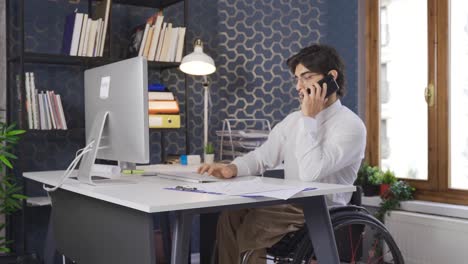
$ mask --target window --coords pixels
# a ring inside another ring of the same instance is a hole
[[[380,10],[380,18],[381,24],[380,22],[381,41],[381,45],[384,46],[388,45],[390,36],[388,20],[387,14],[387,9],[386,5],[381,5]]]
[[[468,75],[466,71],[468,67],[468,0],[414,0],[408,1],[394,0],[368,1],[366,3],[366,31],[368,35],[366,42],[366,73],[367,87],[366,122],[369,136],[366,153],[369,163],[393,170],[399,178],[407,179],[417,190],[417,199],[468,205]]]
[[[389,102],[390,98],[389,83],[388,84],[387,73],[388,71],[387,62],[383,63],[380,63],[380,104],[386,104]]]

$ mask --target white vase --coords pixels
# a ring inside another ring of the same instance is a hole
[[[204,157],[204,163],[206,164],[210,164],[214,163],[214,156],[216,155],[212,154],[206,154],[205,152]]]

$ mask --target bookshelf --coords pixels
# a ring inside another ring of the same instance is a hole
[[[115,52],[114,44],[110,36],[112,33],[112,20],[114,19],[111,8],[103,57],[93,57],[71,56],[54,53],[44,53],[25,49],[25,39],[26,35],[25,24],[25,6],[31,0],[7,0],[6,4],[7,14],[7,77],[7,115],[7,121],[17,123],[20,128],[27,129],[27,119],[25,83],[25,66],[30,65],[61,66],[76,66],[82,72],[87,69],[126,59],[115,55],[122,52]],[[157,1],[137,0],[112,0],[111,5],[120,5],[137,7],[156,8],[165,8],[179,3],[183,3],[183,26],[186,26],[188,11],[188,0],[161,0]],[[148,61],[148,68],[150,72],[156,71],[160,73],[165,70],[178,68],[180,63],[173,62]],[[164,132],[171,129],[157,129],[161,134],[161,160],[165,157],[164,148]],[[87,3],[87,10],[89,14],[93,14],[93,3],[98,2],[94,0],[82,1]],[[72,123],[71,129],[84,129],[84,122],[79,122],[75,127]],[[74,113],[67,112],[64,108],[66,118]],[[186,146],[188,146],[187,134],[185,132],[186,142]],[[186,131],[184,124],[181,129]],[[63,20],[67,14],[63,13]],[[185,115],[187,112],[187,107],[185,106]],[[49,133],[44,131],[38,133]],[[185,91],[185,101],[187,100]],[[65,108],[66,102],[63,102]],[[12,9],[16,9],[13,13]]]
[[[93,57],[69,56],[57,54],[49,54],[30,52],[24,52],[23,56],[18,55],[10,58],[8,58],[8,62],[20,62],[21,59],[26,63],[48,64],[61,65],[71,65],[82,66],[86,68],[96,67],[99,66],[119,61],[121,59],[117,58]],[[166,69],[177,68],[180,63],[174,62],[164,62],[148,61],[148,68],[153,69],[165,70]]]
[[[30,48],[26,49],[27,40],[25,25],[28,14],[25,10],[28,4],[39,2],[51,2],[47,0],[6,0],[7,40],[7,123],[17,122],[19,128],[28,130],[18,149],[20,159],[16,164],[15,173],[19,176],[23,171],[50,170],[63,169],[67,159],[75,155],[76,148],[84,146],[85,140],[83,91],[82,82],[73,86],[78,90],[70,93],[68,101],[76,100],[75,105],[67,107],[67,100],[62,98],[65,115],[67,120],[73,120],[69,126],[68,130],[29,130],[27,113],[26,109],[25,72],[32,67],[40,67],[69,68],[76,78],[87,69],[125,59],[119,50],[123,47],[114,42],[111,35],[114,31],[112,20],[118,18],[113,15],[111,8],[103,57],[93,57],[71,56],[54,53],[48,53]],[[112,5],[119,5],[125,8],[165,8],[178,4],[183,5],[183,26],[187,27],[188,15],[188,0],[112,0]],[[148,75],[156,73],[163,79],[162,72],[168,70],[177,68],[180,63],[170,62],[148,61]],[[165,157],[165,133],[175,129],[151,129],[150,133],[159,133],[159,137],[154,137],[160,141],[160,151],[159,156],[162,161]],[[23,250],[28,249],[24,225],[25,221],[23,213],[23,219],[17,222],[21,229],[20,234],[15,235],[14,241],[22,244]],[[32,196],[45,195],[40,186],[27,184],[24,188],[25,194]],[[58,161],[44,160],[35,160],[40,154],[58,150],[60,154],[56,154]],[[99,0],[82,0],[80,5],[85,5],[89,14],[94,13],[93,4]],[[186,150],[188,147],[188,134],[186,119],[178,130],[185,135]],[[61,19],[65,20],[65,16],[74,10],[69,9],[63,12]],[[184,81],[185,99],[187,103],[187,88]],[[54,73],[47,77],[51,79],[60,74]],[[140,23],[144,23],[147,17],[141,17]],[[184,110],[187,115],[187,104],[186,102]],[[61,43],[61,39],[50,40]],[[36,151],[36,157],[29,152]],[[41,70],[43,74],[47,74],[47,70]],[[56,87],[50,87],[52,91]],[[65,3],[70,1],[59,1]]]

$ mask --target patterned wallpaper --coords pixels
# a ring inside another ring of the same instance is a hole
[[[210,110],[210,141],[216,141],[215,131],[220,129],[224,118],[266,118],[274,125],[300,106],[291,80],[292,76],[285,63],[286,59],[304,47],[316,42],[334,45],[345,59],[348,93],[343,102],[357,113],[357,0],[285,0],[263,1],[235,0],[188,0],[189,4],[188,27],[186,38],[186,51],[192,52],[194,38],[201,38],[204,43],[204,51],[214,58],[218,70],[209,76],[212,106]],[[38,131],[27,136],[22,145],[21,162],[24,170],[64,169],[73,158],[76,150],[84,145],[83,73],[80,67],[60,67],[48,65],[27,65],[27,70],[36,72],[38,85],[41,89],[54,89],[63,96],[66,115],[73,129],[69,131],[44,132]],[[180,104],[182,123],[188,120],[188,126],[181,129],[161,131],[151,130],[150,137],[151,163],[160,163],[161,141],[167,154],[202,154],[203,130],[203,90],[200,77],[186,76],[177,69],[150,72],[149,82],[163,81],[176,95]],[[76,8],[83,13],[87,10],[87,0],[25,0],[26,51],[60,53],[63,31],[64,15],[73,12]],[[122,5],[114,5],[112,9],[111,57],[122,57],[128,44],[128,37],[132,28],[141,23],[155,11],[151,9]],[[179,3],[165,10],[165,16],[175,24],[183,25],[183,3]],[[10,52],[18,50],[18,17],[9,21],[13,30]],[[44,195],[39,185],[28,184],[27,189],[29,195]]]

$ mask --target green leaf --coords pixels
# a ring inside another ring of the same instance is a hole
[[[11,252],[9,248],[4,247],[0,247],[0,252],[4,253],[8,253]]]
[[[12,159],[16,159],[19,158],[15,155],[11,153],[7,152],[3,152],[3,155],[8,158]]]
[[[11,169],[13,169],[13,167],[9,160],[3,155],[0,155],[0,161],[4,163],[5,165]]]
[[[15,128],[16,124],[14,121],[13,123],[12,123],[7,127],[5,128],[6,125],[5,123],[5,126],[3,126],[3,129],[4,127],[7,132],[8,131],[9,131]]]
[[[13,194],[12,197],[19,200],[24,200],[28,198],[29,197],[19,194]]]
[[[13,130],[6,133],[7,136],[11,136],[23,134],[27,131],[25,130]]]

